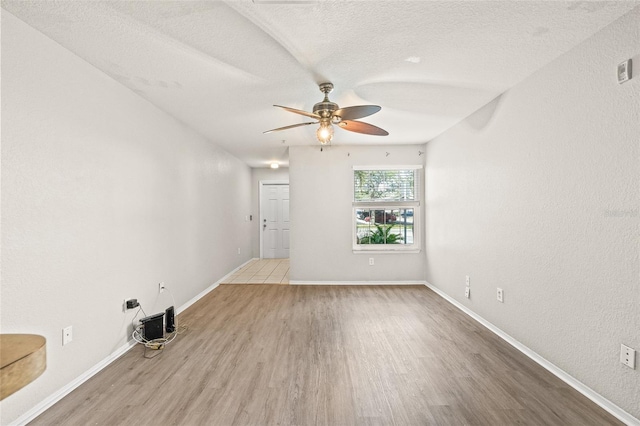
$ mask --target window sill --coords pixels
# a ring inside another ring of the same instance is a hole
[[[374,253],[379,254],[413,254],[420,253],[422,249],[364,249],[352,249],[353,254],[370,254]]]

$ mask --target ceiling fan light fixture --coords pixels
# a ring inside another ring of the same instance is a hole
[[[316,133],[318,141],[322,144],[325,145],[331,142],[332,138],[333,140],[334,131],[333,127],[330,122],[326,122],[322,121]]]

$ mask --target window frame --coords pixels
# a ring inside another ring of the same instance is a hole
[[[351,186],[352,192],[352,207],[351,211],[352,219],[352,247],[353,253],[417,253],[421,252],[421,227],[420,227],[422,215],[421,208],[421,182],[423,165],[370,166],[353,166]],[[413,209],[413,244],[358,244],[357,227],[357,210],[396,210],[399,209]],[[355,201],[355,172],[361,170],[383,171],[398,170],[414,170],[414,200],[410,201],[390,200],[392,201]]]

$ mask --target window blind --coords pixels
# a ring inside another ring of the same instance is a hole
[[[359,202],[378,202],[401,201],[415,201],[415,169],[405,169],[401,170],[354,170],[354,201]]]

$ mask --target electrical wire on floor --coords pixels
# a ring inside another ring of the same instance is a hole
[[[141,311],[147,317],[146,313],[141,304],[132,321],[133,330],[132,337],[137,343],[141,344],[145,347],[144,358],[151,359],[162,353],[165,346],[175,340],[178,335],[188,331],[188,325],[178,325],[178,316],[174,317],[174,331],[165,335],[165,337],[149,340],[145,339],[142,331],[145,325],[141,324],[135,325],[136,319]],[[148,350],[157,351],[155,356],[147,356]],[[175,306],[175,300],[172,293],[165,288],[169,293]]]

